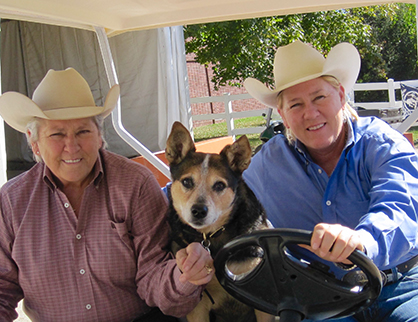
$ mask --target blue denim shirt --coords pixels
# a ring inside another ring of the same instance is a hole
[[[323,222],[340,224],[359,231],[368,255],[381,270],[394,267],[418,254],[417,232],[418,190],[418,159],[415,150],[406,138],[383,121],[373,117],[365,117],[353,122],[349,121],[348,140],[337,165],[330,178],[323,169],[313,162],[303,145],[298,141],[291,145],[283,135],[275,136],[255,155],[249,167],[244,173],[244,178],[265,208],[269,219],[276,228],[292,228],[312,230],[316,224]]]

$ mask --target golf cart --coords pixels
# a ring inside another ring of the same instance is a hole
[[[9,0],[0,0],[0,14],[2,19],[15,19],[77,28],[95,31],[99,42],[110,87],[119,82],[109,46],[108,37],[132,30],[163,28],[168,26],[274,15],[282,15],[303,12],[338,9],[354,6],[385,3],[391,1],[375,1],[365,0],[349,1],[321,0],[314,3],[307,0],[293,1],[249,0],[243,1],[233,0],[213,1],[209,2],[200,0],[186,2],[178,0],[171,0],[151,2],[146,0],[131,1],[127,0],[112,1],[106,0],[89,1],[75,0],[27,0],[23,1]],[[300,295],[305,298],[306,291],[287,294],[281,290],[273,289],[251,296],[245,288],[261,276],[267,286],[288,285],[292,283],[299,287],[298,281],[302,280],[304,264],[314,273],[315,278],[313,282],[319,285],[328,284],[330,278],[325,271],[311,269],[313,265],[309,265],[301,261],[295,264],[284,250],[288,243],[307,244],[307,239],[297,234],[295,238],[287,236],[273,236],[256,235],[240,239],[228,246],[216,262],[218,275],[229,271],[221,268],[226,265],[229,252],[234,251],[234,247],[240,247],[248,245],[262,247],[264,254],[272,254],[272,257],[265,255],[258,268],[245,277],[239,278],[225,279],[224,286],[234,295],[253,306],[281,316],[283,321],[288,313],[298,312],[299,319],[307,317],[328,317],[325,305],[318,308],[311,308],[311,304],[294,300]],[[354,308],[342,308],[335,316],[346,315],[352,309],[356,311],[368,305],[379,293],[379,276],[363,255],[354,254],[351,260],[363,269],[369,282],[353,295],[360,297],[362,302]],[[165,175],[169,177],[168,167],[125,129],[121,117],[120,103],[112,114],[113,123],[117,133],[140,154],[145,157]],[[335,293],[332,303],[333,308],[342,296]],[[334,282],[337,286],[347,293],[347,286]],[[244,285],[244,292],[239,291],[235,284]],[[294,282],[280,281],[284,277],[288,277]],[[4,153],[0,158],[4,161],[6,157]],[[293,273],[280,275],[284,271]],[[266,298],[262,294],[273,294]],[[217,277],[222,280],[222,274]],[[278,266],[282,260],[284,264]],[[416,3],[410,0],[405,2]],[[286,306],[289,299],[290,305]],[[333,281],[330,285],[335,286]]]

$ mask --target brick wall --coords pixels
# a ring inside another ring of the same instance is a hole
[[[205,68],[206,67],[194,61],[194,54],[187,54],[186,56],[189,84],[190,97],[221,96],[226,93],[235,94],[247,93],[244,87],[239,88],[234,86],[224,86],[215,91],[213,84],[211,80],[213,74],[211,67]],[[224,113],[225,111],[223,103],[206,103],[202,104],[192,104],[192,115],[208,114],[213,113]],[[261,109],[265,109],[265,106],[254,99],[235,101],[231,104],[234,112]],[[210,121],[195,121],[193,127],[209,124],[212,122]],[[219,120],[220,122],[225,120]]]

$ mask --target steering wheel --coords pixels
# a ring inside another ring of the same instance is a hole
[[[311,232],[303,230],[287,229],[268,229],[241,236],[227,243],[218,253],[214,261],[217,278],[226,291],[242,302],[256,309],[281,317],[280,321],[300,321],[304,319],[321,320],[332,318],[340,318],[354,314],[370,306],[379,295],[382,288],[382,278],[379,270],[365,254],[356,250],[347,258],[361,270],[349,271],[364,277],[360,285],[337,278],[333,272],[327,271],[328,266],[321,262],[310,262],[304,259],[296,259],[289,249],[298,244],[310,245]],[[240,274],[234,274],[230,264],[239,258],[238,254],[246,249],[256,250],[259,254],[258,263],[247,272]]]

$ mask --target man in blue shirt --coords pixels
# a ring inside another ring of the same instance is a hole
[[[244,173],[244,178],[266,209],[269,219],[275,227],[312,230],[311,251],[327,261],[351,265],[347,258],[355,249],[363,250],[387,276],[387,282],[378,299],[372,307],[355,316],[337,321],[418,321],[418,234],[417,230],[418,190],[418,159],[414,148],[401,134],[379,119],[371,117],[360,118],[345,100],[345,94],[352,89],[360,69],[360,59],[357,49],[349,43],[337,44],[325,59],[317,50],[299,41],[277,49],[274,66],[276,88],[272,91],[255,79],[250,78],[245,81],[245,87],[252,96],[270,107],[277,108],[286,127],[286,137],[279,135],[270,140],[254,157],[250,166]]]

